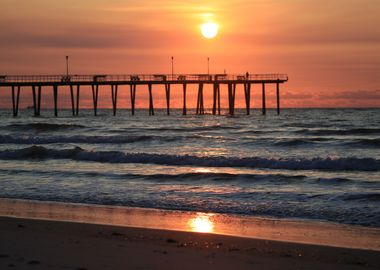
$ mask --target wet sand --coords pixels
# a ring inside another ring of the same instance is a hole
[[[360,269],[380,269],[380,229],[349,226],[318,222],[307,222],[284,220],[275,220],[211,214],[119,207],[85,205],[19,200],[0,199],[0,256],[0,269],[171,269]]]
[[[380,252],[291,243],[235,237],[212,234],[171,231],[78,223],[11,218],[1,217],[0,222],[0,269],[130,269],[379,269],[380,265],[379,258]]]

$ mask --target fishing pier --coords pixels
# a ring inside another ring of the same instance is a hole
[[[167,115],[170,115],[170,100],[171,86],[176,85],[182,86],[183,98],[183,115],[187,115],[187,108],[186,93],[188,85],[197,85],[198,89],[196,110],[196,114],[201,115],[205,114],[204,101],[204,85],[212,85],[213,93],[213,98],[212,115],[221,114],[220,100],[221,98],[220,93],[223,85],[228,90],[228,113],[234,116],[235,106],[235,100],[237,87],[243,88],[245,100],[246,114],[249,115],[251,108],[251,90],[255,84],[261,86],[262,94],[262,114],[266,115],[266,85],[272,84],[276,85],[277,113],[280,114],[280,85],[288,81],[288,76],[285,74],[250,74],[246,73],[241,75],[221,74],[172,74],[168,75],[164,74],[144,75],[139,74],[131,75],[105,75],[101,74],[91,75],[0,75],[0,88],[10,88],[12,95],[12,100],[13,116],[17,116],[19,109],[20,92],[28,89],[32,90],[34,115],[39,117],[41,106],[41,100],[42,88],[49,88],[53,90],[54,115],[58,117],[58,93],[59,87],[70,87],[72,115],[79,116],[80,92],[82,86],[90,86],[92,91],[92,96],[94,115],[97,116],[99,89],[107,87],[110,89],[113,112],[115,116],[117,112],[118,91],[120,86],[129,86],[130,94],[131,114],[135,115],[136,94],[137,88],[141,86],[148,90],[149,98],[149,115],[154,115],[153,86],[161,85],[165,86],[166,102]]]

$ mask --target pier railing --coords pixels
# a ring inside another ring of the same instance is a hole
[[[161,82],[165,81],[170,82],[197,81],[209,82],[222,81],[287,81],[289,77],[285,74],[139,74],[119,75],[97,74],[91,75],[0,75],[0,83],[33,83],[46,82],[56,83],[97,82],[129,82],[127,81],[135,82],[139,81],[150,82]]]
[[[229,115],[234,115],[236,91],[237,86],[243,86],[246,108],[246,114],[250,115],[251,99],[251,88],[255,85],[261,85],[262,89],[262,113],[266,115],[266,85],[276,85],[277,107],[277,113],[280,114],[280,84],[287,82],[289,77],[285,74],[249,74],[248,72],[244,74],[141,74],[119,75],[98,74],[86,75],[0,75],[0,87],[11,87],[13,113],[14,117],[18,115],[19,101],[21,88],[28,88],[32,90],[34,114],[36,116],[40,116],[42,88],[52,87],[53,91],[54,109],[55,116],[58,116],[58,88],[64,86],[70,86],[70,93],[73,117],[79,114],[80,87],[85,86],[91,86],[93,104],[95,117],[97,115],[97,111],[99,92],[99,88],[110,87],[112,100],[113,114],[116,115],[117,107],[118,92],[119,86],[129,86],[132,116],[135,114],[136,94],[137,86],[143,86],[148,90],[149,98],[149,115],[154,115],[153,92],[153,86],[161,85],[165,87],[167,114],[170,115],[170,100],[171,86],[176,85],[182,85],[183,95],[183,114],[186,115],[187,102],[186,95],[188,85],[194,84],[198,86],[196,113],[200,115],[205,114],[204,101],[204,85],[209,84],[213,85],[213,101],[212,114],[221,114],[220,94],[222,86],[227,86]]]

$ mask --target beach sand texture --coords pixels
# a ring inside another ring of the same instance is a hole
[[[262,240],[198,233],[159,230],[76,223],[10,218],[1,217],[0,222],[0,269],[130,269],[376,269],[380,268],[379,252],[312,245],[299,244]]]
[[[0,269],[87,269],[380,269],[379,230],[357,226],[343,226],[338,224],[264,219],[236,217],[224,215],[210,215],[202,213],[119,207],[93,206],[87,205],[0,199]],[[193,232],[202,230],[214,233]],[[241,236],[229,236],[224,234],[233,234]]]

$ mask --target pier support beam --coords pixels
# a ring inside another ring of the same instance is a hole
[[[199,85],[198,92],[197,105],[196,114],[199,115],[203,115],[204,113],[204,106],[203,89],[203,83],[200,83]]]
[[[236,83],[234,83],[233,86],[233,90],[232,103],[232,107],[233,113],[234,115],[235,105],[236,90]]]
[[[37,86],[32,86],[33,102],[34,112],[34,116],[40,116],[40,112],[41,96],[41,86],[39,86],[38,85],[38,89],[36,93],[36,88]]]
[[[94,111],[94,115],[97,116],[97,111],[98,99],[99,85],[91,85],[92,87],[93,104]]]
[[[244,83],[245,103],[246,101],[246,114],[249,115],[250,115],[250,104],[251,96],[250,98],[251,94],[251,84],[249,83]]]
[[[234,115],[235,102],[236,90],[236,84],[229,83],[228,86],[228,91],[229,109],[229,113],[230,115]]]
[[[80,89],[80,85],[77,85],[77,87],[76,96],[74,93],[73,85],[70,85],[71,102],[72,108],[72,115],[74,116],[78,116],[79,114],[79,101]]]
[[[218,107],[218,113],[220,116],[220,87],[219,83],[214,83],[213,86],[213,112],[212,110],[213,115],[216,115],[216,110]]]
[[[17,92],[15,96],[15,86],[12,86],[12,101],[13,115],[15,118],[18,114],[19,104],[20,90],[20,86],[17,86]]]
[[[152,88],[152,84],[148,84],[149,96],[149,114],[150,116],[154,115],[154,108],[153,101]]]
[[[183,115],[186,115],[187,114],[186,101],[186,91],[187,85],[185,82],[183,85]]]
[[[170,84],[165,84],[166,99],[167,107],[167,115],[170,115]]]
[[[279,83],[278,81],[276,85],[276,89],[277,105],[277,114],[280,115],[280,90]]]
[[[72,115],[75,116],[75,111],[74,96],[73,85],[70,84],[70,91],[71,99],[72,111]]]
[[[135,105],[136,89],[136,84],[131,84],[130,87],[130,91],[131,107],[131,113],[133,117],[135,114]]]
[[[58,114],[58,87],[59,86],[55,85],[53,87],[54,104],[54,114],[57,118]]]
[[[266,98],[265,87],[265,83],[262,83],[262,114],[265,115],[266,115]]]
[[[113,115],[116,116],[117,104],[118,87],[118,85],[111,85],[111,91],[112,99],[113,111]]]
[[[221,99],[220,94],[220,85],[218,84],[217,92],[218,94],[217,102],[218,104],[218,115],[221,115],[221,111],[220,100]]]

